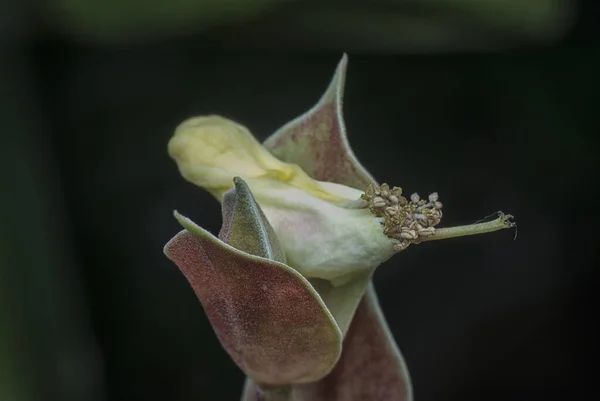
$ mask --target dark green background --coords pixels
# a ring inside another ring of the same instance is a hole
[[[214,233],[220,228],[220,207],[212,198],[180,177],[165,145],[179,121],[196,114],[219,113],[245,124],[261,139],[311,106],[323,92],[344,48],[329,52],[240,51],[216,45],[210,32],[130,43],[93,43],[4,23],[0,61],[0,194],[0,400],[43,400],[234,400],[239,398],[243,378],[218,343],[197,300],[178,269],[161,254],[163,244],[180,229],[170,212],[177,208]],[[432,54],[350,53],[344,110],[350,141],[360,160],[378,180],[425,194],[437,189],[445,206],[444,225],[469,223],[499,209],[515,214],[520,229],[516,242],[508,230],[484,236],[417,245],[381,266],[374,277],[382,306],[412,374],[417,401],[581,399],[593,376],[588,365],[595,338],[597,271],[592,262],[597,240],[598,104],[600,58],[596,21],[598,6],[588,2],[567,37],[552,45],[489,52]]]

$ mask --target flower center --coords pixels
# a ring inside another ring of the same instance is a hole
[[[413,193],[408,199],[402,195],[402,188],[394,187],[390,189],[389,185],[384,183],[380,186],[369,185],[361,198],[368,203],[369,210],[376,216],[382,219],[383,231],[385,235],[400,242],[395,247],[396,251],[404,250],[411,244],[418,244],[425,238],[435,234],[435,225],[439,224],[442,216],[442,205],[436,192],[430,194],[427,200],[421,198],[417,193]]]

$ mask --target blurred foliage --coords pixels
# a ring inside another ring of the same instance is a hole
[[[105,42],[146,40],[166,35],[200,32],[216,28],[215,44],[223,43],[259,47],[303,47],[313,49],[378,50],[394,51],[405,50],[417,51],[473,49],[547,42],[562,36],[572,20],[576,3],[571,0],[327,0],[125,0],[50,0],[46,5],[44,16],[55,29],[67,35],[76,34],[80,40]]]
[[[77,401],[92,401],[102,398],[100,363],[93,342],[79,278],[73,258],[74,250],[68,228],[61,191],[61,184],[43,122],[44,111],[38,101],[33,71],[26,52],[18,51],[7,52],[0,55],[0,118],[0,181],[2,185],[0,204],[0,401],[52,400]]]
[[[24,269],[15,267],[31,268],[33,273],[38,273],[36,264],[29,265],[32,255],[37,255],[43,258],[42,253],[36,246],[20,236],[26,228],[19,230],[20,222],[32,224],[31,218],[35,218],[31,205],[37,199],[29,194],[25,197],[21,190],[27,186],[26,182],[31,172],[21,163],[24,159],[22,152],[25,147],[17,145],[23,136],[17,133],[28,132],[26,120],[19,110],[23,105],[22,98],[14,86],[16,82],[22,83],[16,69],[22,66],[16,63],[4,54],[0,54],[0,120],[2,128],[0,132],[0,181],[2,185],[0,200],[0,400],[9,400],[26,401],[34,399],[35,386],[38,382],[31,369],[33,360],[32,347],[30,347],[30,329],[26,323],[35,319],[36,311],[30,307],[30,287],[23,285]],[[17,211],[28,213],[20,218]]]
[[[244,19],[252,18],[291,0],[50,0],[45,7],[51,21],[55,22],[56,27],[83,34],[88,39],[110,40],[136,39],[204,29],[223,24],[238,22]]]
[[[0,356],[0,400],[10,400],[27,401],[32,399],[29,393],[33,388],[25,386],[29,378],[23,366],[23,362],[27,360],[22,349],[18,345],[18,336],[15,324],[19,311],[9,301],[8,296],[6,267],[10,265],[9,252],[6,248],[7,242],[5,238],[4,233],[0,232]]]

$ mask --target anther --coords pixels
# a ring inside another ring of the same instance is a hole
[[[377,197],[373,198],[373,206],[377,208],[380,208],[386,206],[386,201],[381,197]]]
[[[411,244],[418,244],[425,238],[436,234],[434,226],[438,224],[442,216],[442,204],[439,200],[438,192],[431,193],[427,199],[421,199],[418,193],[413,193],[408,201],[402,194],[402,188],[398,187],[390,188],[388,184],[383,184],[379,188],[371,184],[360,198],[368,203],[370,211],[379,219],[383,227],[383,234],[399,242],[393,246],[397,251],[406,249]]]

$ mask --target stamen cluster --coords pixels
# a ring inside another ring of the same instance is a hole
[[[436,192],[430,194],[427,200],[421,198],[417,193],[413,193],[408,199],[402,195],[402,188],[394,187],[390,189],[389,185],[385,183],[378,187],[371,183],[361,198],[366,201],[371,212],[376,216],[382,218],[383,231],[386,236],[400,241],[396,246],[398,251],[406,249],[411,244],[419,244],[424,238],[435,234],[435,226],[440,222],[442,215],[442,205]]]

